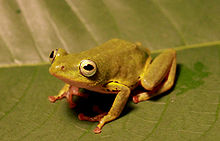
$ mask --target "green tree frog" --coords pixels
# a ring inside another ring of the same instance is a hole
[[[127,102],[132,90],[138,86],[143,87],[145,91],[139,92],[132,97],[134,103],[136,103],[147,100],[152,97],[162,93],[170,89],[174,84],[176,69],[176,51],[173,49],[167,49],[159,55],[152,61],[152,57],[150,55],[150,51],[142,46],[141,43],[133,43],[119,39],[112,39],[97,47],[80,53],[68,54],[65,50],[60,48],[52,51],[49,57],[51,62],[51,66],[49,69],[49,73],[65,82],[64,86],[56,96],[49,96],[49,101],[54,102],[59,99],[66,98],[72,108],[77,105],[72,100],[72,95],[87,96],[79,90],[83,89],[81,88],[105,94],[116,94],[116,97],[108,113],[102,113],[95,117],[87,117],[82,114],[79,114],[79,120],[100,121],[94,131],[96,133],[100,133],[103,125],[117,118],[121,113]]]

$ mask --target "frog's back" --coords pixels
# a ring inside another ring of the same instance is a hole
[[[124,53],[128,52],[131,53],[131,51],[136,51],[134,50],[139,51],[144,52],[148,51],[146,49],[141,47],[134,43],[119,39],[112,39],[95,48],[90,49],[90,50],[84,52],[89,52],[91,56],[92,55],[96,55],[101,52],[102,54],[117,55],[117,53],[121,53],[120,54],[123,52]],[[138,47],[138,50],[137,49]]]
[[[104,70],[108,69],[109,70],[107,76],[108,74],[109,79],[112,80],[118,81],[126,84],[127,85],[132,85],[138,81],[139,77],[142,72],[145,65],[146,60],[149,56],[149,55],[146,48],[144,48],[140,47],[140,45],[126,41],[118,39],[112,39],[99,46],[88,51],[92,60],[93,60],[100,63],[97,64],[103,64],[105,65],[101,66],[98,67],[101,72],[104,66]]]

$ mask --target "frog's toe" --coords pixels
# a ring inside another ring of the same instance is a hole
[[[101,129],[98,127],[97,127],[93,130],[95,134],[97,134],[101,133]]]
[[[138,100],[138,96],[133,96],[132,99],[135,104],[139,103],[141,101]]]
[[[92,121],[92,122],[96,121],[100,121],[106,114],[107,116],[107,112],[104,112],[100,114],[93,117],[86,116],[82,113],[78,114],[78,119],[81,120]]]
[[[56,99],[55,96],[48,96],[48,100],[53,103],[57,100]]]
[[[79,113],[78,115],[78,119],[81,120],[88,120],[88,117],[83,114],[84,113]]]

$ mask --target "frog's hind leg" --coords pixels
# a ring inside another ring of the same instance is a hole
[[[176,51],[172,49],[169,49],[162,53],[151,63],[147,69],[146,67],[146,71],[144,74],[142,79],[141,80],[141,85],[147,90],[149,90],[147,92],[143,92],[133,96],[133,100],[135,104],[136,103],[147,100],[152,97],[156,96],[170,89],[173,85],[175,80],[176,68]]]
[[[90,117],[83,114],[84,113],[80,113],[78,114],[78,118],[79,120],[94,121],[100,121],[106,114],[107,116],[107,112],[102,111],[97,105],[94,105],[93,107],[93,111],[99,114],[93,117]]]

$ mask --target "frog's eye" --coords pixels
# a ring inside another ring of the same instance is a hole
[[[86,77],[89,77],[93,76],[96,72],[97,68],[95,62],[94,62],[90,60],[82,60],[79,67],[81,74]]]
[[[57,54],[58,49],[56,49],[52,51],[49,57],[49,59],[51,63],[52,64]]]
[[[51,63],[52,64],[56,58],[57,59],[59,57],[64,56],[68,54],[64,49],[60,48],[53,50],[50,55],[49,58],[49,59]]]

